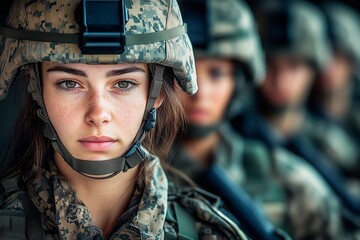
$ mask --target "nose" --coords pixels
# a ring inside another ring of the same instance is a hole
[[[111,117],[110,104],[106,95],[101,93],[93,93],[90,97],[89,101],[88,102],[88,107],[85,118],[87,123],[99,127],[111,121]]]

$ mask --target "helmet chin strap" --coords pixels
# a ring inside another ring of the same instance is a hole
[[[50,139],[53,147],[74,170],[90,178],[101,179],[111,178],[121,172],[125,172],[139,164],[143,160],[145,159],[146,155],[142,148],[141,143],[145,137],[147,132],[154,128],[156,121],[156,109],[153,107],[157,98],[160,94],[165,66],[150,64],[150,69],[153,73],[153,78],[151,83],[143,120],[138,132],[129,150],[123,155],[116,158],[92,161],[90,160],[78,159],[72,156],[62,143],[50,121],[43,101],[40,77],[38,65],[34,64],[33,66],[27,66],[30,73],[30,81],[28,86],[28,90],[32,95],[33,99],[39,104],[40,108],[37,112],[38,116],[45,122],[44,130],[44,134],[46,138]]]

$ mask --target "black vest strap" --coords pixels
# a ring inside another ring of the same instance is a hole
[[[174,201],[175,202],[171,202],[168,206],[168,210],[166,215],[166,219],[177,223],[178,231],[178,238],[174,238],[174,237],[170,235],[165,231],[165,236],[164,236],[166,240],[173,240],[177,239],[182,240],[198,240],[198,232],[196,228],[196,223],[194,217],[178,203]]]
[[[21,193],[21,197],[24,207],[25,211],[25,215],[26,221],[25,220],[26,225],[26,229],[27,239],[30,240],[41,240],[45,239],[43,232],[41,218],[40,213],[33,203],[29,196],[27,192],[23,191]]]
[[[41,240],[45,239],[43,233],[41,219],[40,214],[38,210],[33,203],[28,194],[28,193],[19,187],[19,175],[14,176],[14,177],[2,180],[1,184],[4,190],[4,193],[10,194],[11,193],[16,193],[20,196],[23,206],[25,214],[23,212],[14,210],[0,210],[0,239],[13,239],[36,240]]]

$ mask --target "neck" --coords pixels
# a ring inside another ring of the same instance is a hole
[[[219,136],[218,136],[217,132],[215,132],[203,138],[195,139],[186,139],[184,143],[185,147],[194,158],[199,161],[204,165],[207,166],[211,164],[212,160],[212,156],[213,150],[216,146],[219,140]]]
[[[89,178],[75,171],[62,159],[57,152],[55,155],[55,162],[60,172],[75,190],[78,197],[88,207],[95,225],[101,229],[105,236],[110,236],[114,229],[120,216],[127,210],[130,201],[134,193],[136,180],[139,173],[139,165],[134,168],[129,170],[126,172],[122,172],[112,178],[100,180]]]
[[[299,131],[303,123],[304,113],[302,110],[298,109],[288,109],[287,111],[280,115],[273,115],[269,114],[265,116],[265,117],[272,126],[284,137],[289,137]]]

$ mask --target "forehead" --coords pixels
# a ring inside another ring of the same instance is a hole
[[[200,58],[196,58],[196,66],[198,67],[200,65],[217,66],[221,67],[232,66],[233,62],[232,60],[225,58],[209,58],[204,57]]]
[[[286,54],[278,54],[280,55],[271,56],[267,58],[267,64],[269,67],[274,66],[282,66],[286,67],[287,66],[291,66],[295,64],[297,65],[308,66],[309,64],[309,60],[303,57],[299,56],[292,55]]]

